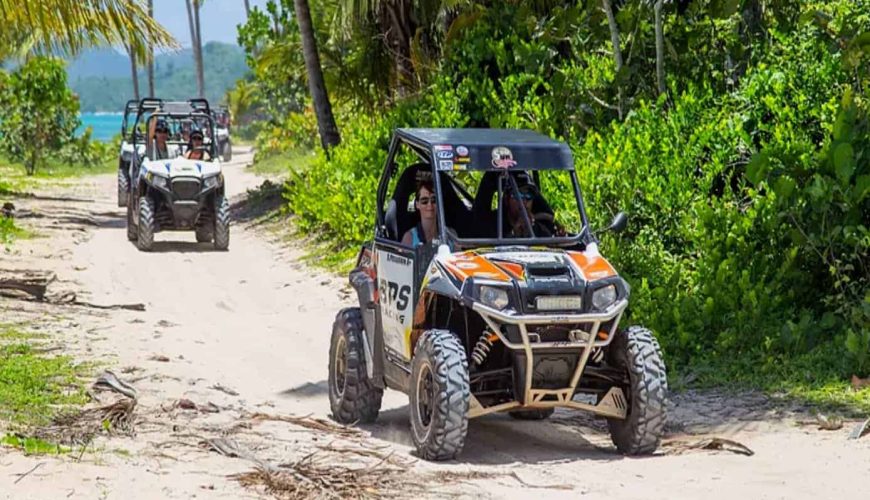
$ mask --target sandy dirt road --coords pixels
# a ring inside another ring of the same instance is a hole
[[[401,497],[530,498],[811,498],[866,499],[870,494],[870,438],[846,440],[854,421],[833,432],[797,423],[810,418],[806,411],[753,394],[685,393],[673,395],[668,437],[656,457],[624,458],[614,451],[603,421],[561,410],[547,422],[517,422],[499,414],[471,422],[466,449],[457,462],[428,464],[413,457],[408,430],[406,396],[388,391],[379,422],[363,428],[364,435],[352,437],[262,418],[254,415],[328,417],[326,366],[330,330],[336,311],[353,303],[344,279],[303,265],[301,250],[278,239],[261,225],[242,220],[234,222],[229,252],[213,252],[208,244],[196,244],[192,233],[159,233],[153,253],[142,253],[126,240],[124,212],[114,204],[114,176],[89,177],[73,186],[45,188],[52,199],[30,198],[13,200],[40,238],[22,241],[0,255],[0,268],[51,270],[58,274],[53,293],[74,292],[79,299],[98,305],[143,303],[146,311],[110,310],[0,298],[0,322],[25,322],[48,336],[48,342],[83,361],[95,361],[132,383],[140,393],[133,435],[100,436],[81,454],[28,457],[15,450],[0,447],[0,499],[46,499],[257,498],[270,496],[260,488],[245,487],[228,475],[252,470],[252,461],[223,456],[200,443],[214,437],[232,438],[247,453],[274,464],[289,463],[316,452],[324,464],[372,468],[401,463],[396,484],[385,480],[383,492]],[[239,150],[225,170],[231,197],[242,216],[246,191],[263,181],[245,169],[251,153]],[[728,452],[691,449],[687,446],[712,435],[737,440],[756,452],[748,457]],[[187,410],[176,405],[182,398],[211,411]],[[378,451],[373,455],[333,451],[348,447]]]

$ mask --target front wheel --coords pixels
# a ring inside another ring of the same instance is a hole
[[[338,422],[348,424],[359,422],[367,423],[372,422],[377,418],[381,405],[383,389],[374,386],[368,377],[365,363],[362,315],[359,308],[347,308],[340,311],[336,317],[333,327],[329,355],[329,372],[328,377],[330,405],[333,417]]]
[[[197,243],[210,243],[213,238],[213,232],[210,228],[206,227],[197,227],[195,231],[196,239]]]
[[[470,389],[465,350],[455,335],[445,330],[430,330],[425,332],[415,348],[411,369],[410,414],[413,440],[420,457],[429,460],[447,460],[455,458],[463,448],[467,430]]]
[[[214,210],[215,214],[213,238],[214,238],[214,249],[224,251],[228,249],[230,240],[230,207],[227,199],[223,196],[217,196],[215,200],[215,206]]]
[[[146,195],[139,198],[139,209],[138,232],[137,245],[140,251],[149,251],[153,248],[155,228],[155,205],[152,199]]]
[[[625,419],[607,419],[612,440],[620,452],[629,455],[652,454],[660,443],[666,419],[667,393],[667,376],[659,345],[651,331],[641,327],[634,326],[617,333],[608,350],[608,363],[626,370],[629,376],[628,397],[628,411]]]

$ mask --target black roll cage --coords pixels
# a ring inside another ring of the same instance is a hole
[[[159,119],[161,117],[167,117],[173,119],[193,118],[196,120],[206,120],[209,128],[209,154],[211,158],[216,158],[216,128],[215,121],[209,110],[207,101],[204,108],[193,108],[189,111],[185,112],[171,112],[155,111],[148,117],[148,121]],[[145,111],[141,106],[134,125],[134,131],[138,127],[141,118]],[[133,134],[133,145],[134,151],[136,151],[137,139],[135,134]],[[147,141],[144,145],[148,146]]]
[[[390,180],[397,171],[398,167],[394,161],[401,145],[407,145],[422,160],[428,164],[433,180],[437,198],[440,202],[436,204],[438,222],[439,240],[443,242],[452,241],[459,247],[502,246],[525,246],[534,245],[568,247],[587,243],[593,240],[578,179],[574,169],[566,170],[571,178],[574,194],[582,224],[580,231],[574,236],[560,237],[502,238],[502,181],[498,182],[499,197],[498,210],[498,238],[451,238],[447,232],[443,203],[441,176],[436,168],[437,162],[432,145],[420,140],[412,135],[404,134],[397,130],[392,136],[384,169],[380,179],[377,194],[377,227],[379,233],[386,233],[385,214],[384,208]],[[506,169],[503,170],[511,185],[511,189],[518,194],[518,187],[514,177],[506,174],[512,171],[532,171],[537,179],[539,169]],[[533,235],[531,218],[523,206],[522,210],[527,228]]]

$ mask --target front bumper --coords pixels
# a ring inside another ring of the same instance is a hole
[[[158,185],[146,178],[148,184],[150,188],[161,194],[172,218],[173,227],[167,227],[163,224],[166,229],[188,230],[194,228],[199,221],[206,204],[212,194],[222,186],[222,182],[207,186],[203,179],[190,177],[191,178],[180,177],[182,178],[167,179],[165,184]]]
[[[476,301],[472,306],[505,346],[518,354],[515,359],[522,360],[524,366],[519,370],[522,376],[517,382],[523,386],[515,389],[516,400],[484,408],[473,396],[468,417],[476,417],[491,413],[515,409],[535,409],[559,407],[566,407],[587,410],[593,413],[612,418],[625,418],[627,407],[621,389],[614,387],[595,405],[573,401],[576,389],[593,349],[607,346],[612,340],[622,315],[629,302],[623,298],[601,312],[577,314],[523,314],[495,309]],[[533,388],[535,356],[557,351],[562,352],[576,350],[578,359],[567,386],[555,388]],[[550,341],[540,341],[528,332],[531,325],[574,325],[579,324],[588,325],[588,330],[570,340]],[[507,325],[517,326],[519,333],[519,341],[511,340],[501,328]],[[609,332],[600,331],[602,324],[609,324]]]

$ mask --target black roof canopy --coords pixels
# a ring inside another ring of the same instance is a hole
[[[459,170],[542,170],[547,169],[572,170],[574,166],[571,151],[566,144],[531,130],[517,129],[481,129],[475,128],[453,129],[404,128],[396,130],[396,134],[404,140],[432,152],[435,162],[435,168],[440,171]]]

